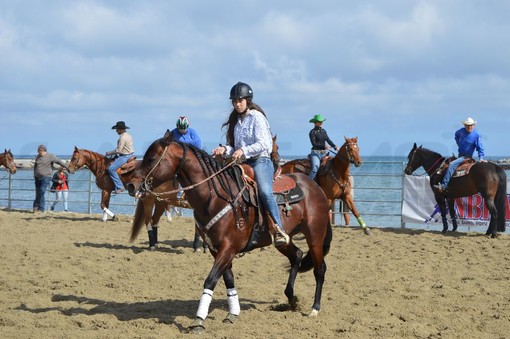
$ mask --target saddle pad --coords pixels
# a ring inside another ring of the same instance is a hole
[[[129,172],[135,169],[137,162],[135,161],[136,157],[131,157],[127,162],[118,169],[117,170],[116,172],[120,174],[124,174]]]
[[[286,193],[274,193],[275,198],[278,205],[284,205],[289,204],[296,203],[302,200],[304,194],[302,190],[299,185],[296,185],[295,187]]]

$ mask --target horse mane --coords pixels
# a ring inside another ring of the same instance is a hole
[[[438,156],[438,157],[442,157],[442,155],[441,154],[437,152],[421,146],[419,148],[423,150],[431,153]]]

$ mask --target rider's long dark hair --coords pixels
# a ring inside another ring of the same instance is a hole
[[[234,128],[239,118],[239,114],[234,107],[231,112],[227,121],[222,124],[222,128],[227,127],[226,140],[227,144],[235,148],[234,141]],[[247,103],[247,110],[251,110],[253,109],[258,111],[262,113],[266,117],[265,113],[261,107],[252,101],[252,98],[245,98]]]

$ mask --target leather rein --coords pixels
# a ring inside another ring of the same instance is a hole
[[[349,180],[345,183],[343,183],[338,179],[334,173],[332,167],[334,166],[331,166],[328,172],[333,179],[339,186],[343,191],[344,190],[348,187],[350,186]],[[358,145],[355,143],[347,143],[347,142],[343,144],[346,146],[347,152],[347,156],[340,154],[340,152],[336,155],[348,160],[349,163],[354,163],[354,158],[351,154],[350,152],[352,148],[351,149],[351,144]]]
[[[158,201],[169,201],[162,196],[169,195],[182,191],[187,191],[192,189],[208,181],[221,173],[236,163],[232,161],[225,166],[220,170],[214,173],[202,180],[194,184],[185,187],[179,188],[173,190],[162,192],[155,192],[151,189],[152,187],[153,177],[151,175],[155,169],[159,166],[166,154],[168,146],[165,147],[159,159],[146,176],[142,175],[138,172],[144,179],[144,180],[141,186],[141,190],[148,192],[155,196]],[[184,166],[187,154],[187,148],[183,145],[181,145],[183,149],[183,155],[174,174],[175,177],[181,171]]]
[[[96,175],[96,177],[102,176],[106,171],[106,158],[101,156],[97,157],[94,157],[96,161],[91,161],[90,165],[86,163],[84,165],[86,165],[90,169],[96,164],[101,161],[105,162],[105,165],[101,171],[97,171]],[[87,151],[82,149],[78,151],[78,157],[69,163],[74,165],[77,169],[79,169],[84,166],[80,166],[78,165],[79,161],[82,156],[83,152]],[[88,152],[92,155],[94,154],[93,153],[89,151],[86,152]],[[97,166],[96,169],[97,170]]]

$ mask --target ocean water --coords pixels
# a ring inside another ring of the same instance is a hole
[[[402,187],[402,178],[406,157],[386,156],[365,156],[363,165],[359,167],[351,165],[350,172],[354,179],[354,198],[356,207],[369,227],[401,227]],[[101,214],[100,204],[101,196],[100,191],[95,184],[95,178],[86,168],[69,175],[69,211],[84,213]],[[0,171],[0,207],[8,207],[9,184],[11,187],[11,208],[31,210],[34,197],[33,169],[18,170],[10,182],[8,172],[2,167]],[[136,204],[136,200],[124,192],[120,195],[112,196],[110,202],[110,210],[117,214],[133,215]],[[48,210],[51,203],[55,199],[55,195],[47,190],[46,197]],[[335,224],[344,226],[344,221],[339,214],[335,214]],[[181,213],[185,216],[192,216],[192,211],[184,208]],[[350,226],[358,226],[356,219],[351,215]],[[428,225],[407,225],[413,228],[428,228]],[[54,210],[63,211],[63,205],[61,201]],[[286,160],[291,160],[300,157],[292,156],[281,156]],[[415,174],[419,175],[424,174],[424,169],[418,169]],[[485,229],[470,228],[465,230],[485,231]],[[63,155],[60,159],[68,159],[71,157]],[[337,202],[336,211],[340,211],[340,206]],[[438,227],[433,225],[433,229]]]

